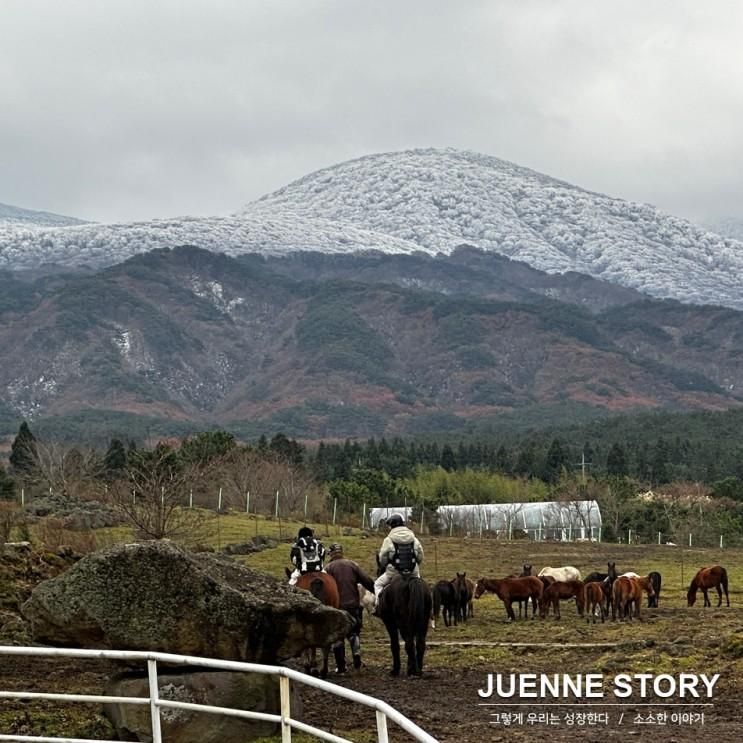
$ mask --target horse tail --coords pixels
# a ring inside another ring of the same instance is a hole
[[[727,597],[728,594],[728,577],[726,569],[724,567],[720,567],[721,574],[720,575],[720,581],[723,588]]]
[[[407,604],[408,614],[408,626],[414,634],[427,634],[428,624],[432,608],[432,600],[431,593],[426,583],[420,578],[412,578],[407,581],[408,593],[408,600]]]
[[[326,595],[325,584],[322,579],[318,578],[314,578],[310,583],[309,588],[310,593],[323,604],[326,604]]]

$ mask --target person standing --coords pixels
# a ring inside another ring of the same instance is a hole
[[[335,543],[328,548],[329,561],[326,567],[326,572],[336,580],[340,597],[340,608],[351,614],[354,624],[347,636],[351,649],[354,668],[358,670],[361,666],[360,634],[363,621],[363,611],[360,603],[359,590],[359,585],[370,591],[374,591],[374,581],[361,569],[357,563],[344,557],[342,545]],[[343,673],[347,671],[345,656],[345,641],[341,640],[333,649],[336,662],[336,673]]]

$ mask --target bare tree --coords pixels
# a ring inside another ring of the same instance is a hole
[[[194,489],[203,490],[209,477],[219,465],[216,459],[206,462],[182,462],[171,447],[160,444],[152,451],[138,451],[130,454],[123,477],[111,484],[108,491],[110,500],[126,521],[134,527],[138,536],[155,539],[169,538],[191,541],[202,541],[211,531],[216,514],[209,511],[188,508],[189,492]]]
[[[97,491],[97,480],[101,473],[101,460],[94,450],[75,447],[58,441],[36,441],[35,448],[37,483],[40,488],[67,496],[78,498],[88,497]]]

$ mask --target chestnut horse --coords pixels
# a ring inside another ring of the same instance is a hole
[[[607,612],[605,606],[607,602],[606,598],[606,594],[603,587],[603,581],[584,582],[584,589],[583,598],[587,622],[590,623],[592,618],[594,625],[596,621],[597,608],[600,613],[602,623],[604,623]]]
[[[296,583],[296,588],[307,590],[324,605],[340,610],[340,602],[339,593],[336,581],[332,576],[323,572],[315,571],[301,575]],[[316,647],[304,651],[303,655],[305,671],[317,677]],[[328,673],[328,661],[331,645],[322,646],[323,664],[318,676],[324,679]]]
[[[583,616],[584,610],[584,583],[579,580],[571,580],[569,581],[555,581],[544,590],[540,603],[540,617],[545,618],[548,612],[550,603],[552,606],[556,621],[561,618],[560,609],[560,600],[567,599],[575,597],[579,616]]]
[[[503,601],[509,620],[514,622],[515,616],[512,606],[513,600],[532,600],[532,619],[536,614],[537,605],[543,593],[543,582],[537,577],[527,577],[495,579],[480,577],[475,586],[474,598],[478,599],[487,591],[494,593]],[[525,617],[528,618],[528,602]]]
[[[650,598],[655,596],[652,579],[648,576],[635,578],[621,576],[614,582],[613,591],[612,620],[615,620],[618,610],[620,619],[627,618],[631,621],[633,617],[640,618],[640,611],[643,589]]]
[[[718,607],[722,606],[722,592],[724,588],[728,608],[730,605],[728,590],[728,578],[726,569],[718,565],[710,567],[701,568],[694,577],[689,587],[687,596],[689,607],[693,606],[696,600],[696,596],[697,590],[701,590],[704,597],[704,607],[711,606],[708,595],[709,588],[716,588],[718,595]]]

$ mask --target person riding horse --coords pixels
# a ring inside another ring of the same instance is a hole
[[[324,570],[325,549],[321,541],[315,538],[313,530],[305,525],[298,530],[297,540],[290,550],[290,560],[294,568],[289,580],[289,585],[295,585],[300,575],[310,572]]]
[[[359,584],[371,592],[374,588],[374,582],[359,566],[356,562],[344,557],[341,544],[334,543],[328,549],[329,561],[325,571],[336,580],[340,596],[340,608],[349,613],[355,622],[347,636],[351,647],[353,659],[353,665],[356,670],[361,668],[360,632],[362,628],[363,610],[360,603],[358,586]],[[333,651],[335,656],[337,673],[345,673],[347,669],[345,658],[345,642],[342,640],[334,646]]]
[[[386,525],[390,527],[390,531],[384,540],[378,555],[379,566],[383,571],[374,583],[375,595],[375,611],[376,613],[380,592],[398,575],[413,575],[420,578],[419,566],[424,558],[423,549],[419,541],[411,530],[405,525],[405,521],[402,515],[394,512],[386,521]]]

